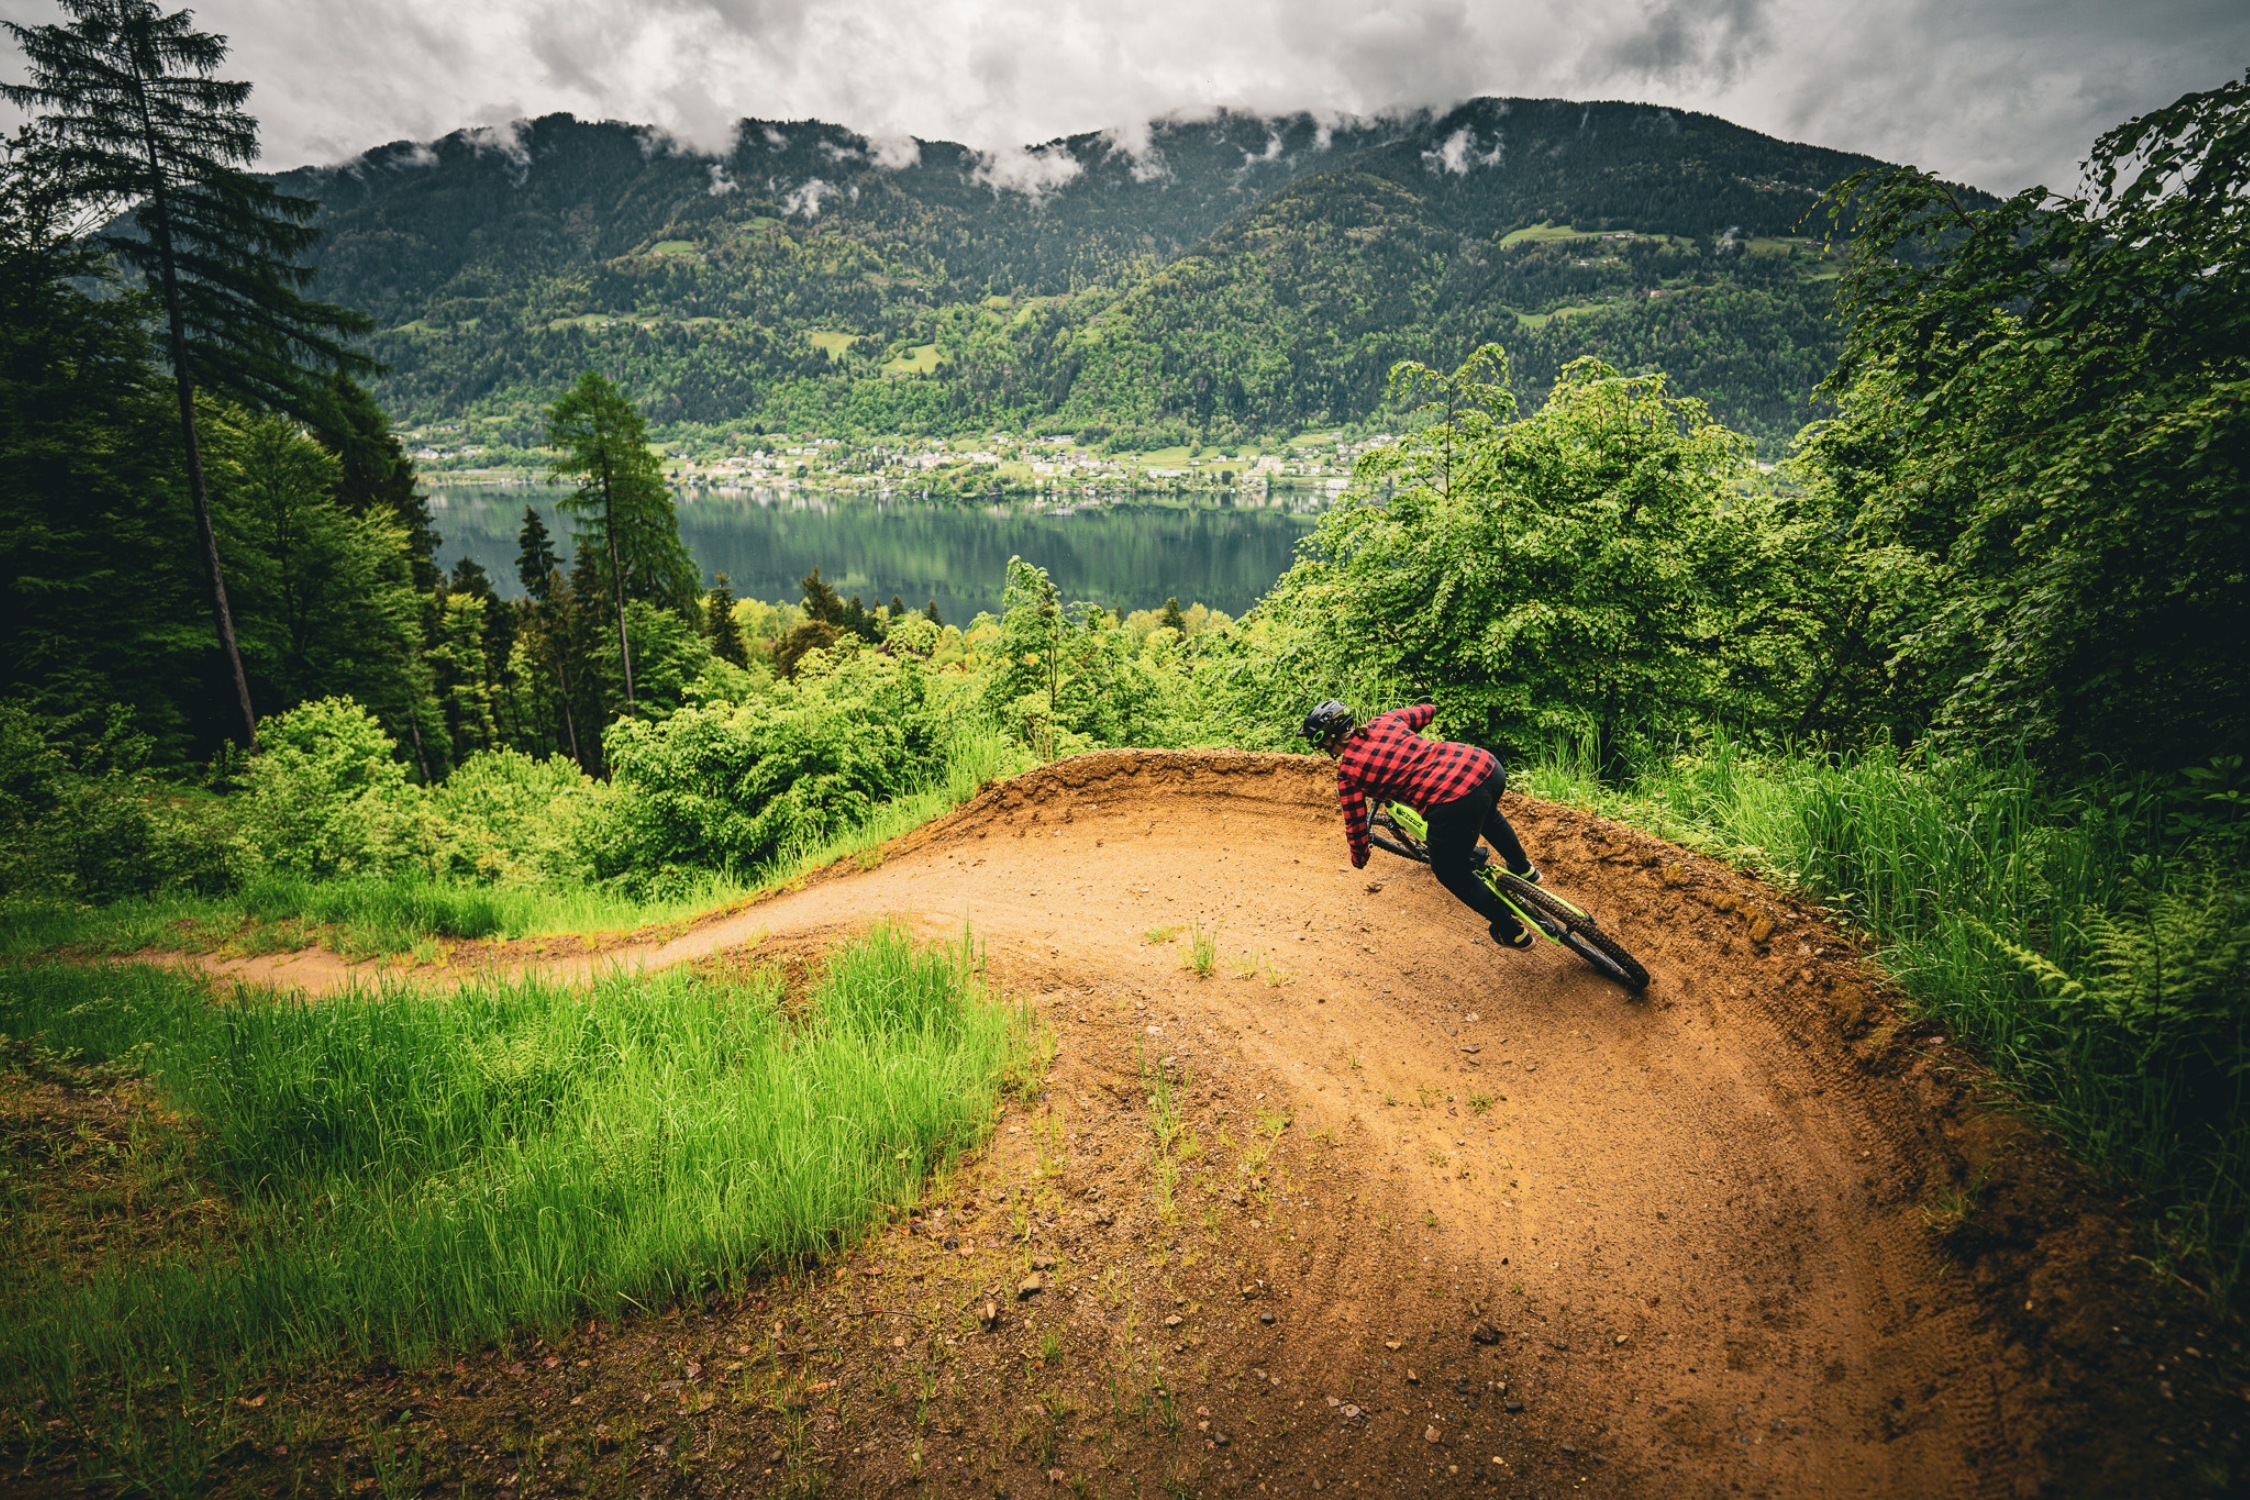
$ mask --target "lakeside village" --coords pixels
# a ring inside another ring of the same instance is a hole
[[[678,440],[651,445],[664,459],[667,478],[682,491],[738,496],[762,489],[797,487],[866,492],[871,498],[906,500],[999,499],[1041,500],[1069,505],[1171,499],[1297,509],[1314,509],[1345,488],[1360,455],[1393,439],[1386,433],[1356,436],[1339,431],[1298,436],[1283,442],[1205,447],[1199,443],[1136,453],[1103,453],[1068,436],[984,435],[951,439],[908,437],[853,440],[813,437],[719,435],[713,440]],[[464,424],[435,424],[398,434],[420,469],[458,483],[504,485],[546,482],[544,450],[468,441]]]

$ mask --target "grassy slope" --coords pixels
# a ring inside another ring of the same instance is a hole
[[[514,939],[578,934],[596,936],[689,921],[750,900],[807,872],[874,848],[964,804],[988,783],[1026,768],[1030,760],[994,732],[960,738],[932,785],[921,792],[879,805],[865,821],[815,845],[791,850],[741,883],[716,873],[685,889],[640,898],[605,886],[491,887],[410,875],[315,882],[291,875],[267,875],[239,891],[213,897],[178,892],[95,905],[17,896],[0,902],[0,958],[30,957],[65,949],[84,954],[125,955],[152,949],[265,953],[320,945],[354,959],[406,953],[421,961],[437,958],[443,940]]]
[[[899,931],[879,929],[832,952],[808,994],[787,996],[776,973],[610,978],[583,992],[535,983],[477,983],[443,995],[408,988],[307,1004],[263,992],[239,992],[223,1007],[177,971],[40,965],[0,969],[0,1033],[36,1041],[33,1066],[149,1072],[168,1101],[202,1127],[199,1170],[180,1172],[159,1214],[207,1180],[227,1205],[201,1243],[169,1237],[143,1256],[48,1247],[7,1276],[0,1363],[11,1402],[42,1396],[66,1410],[121,1389],[171,1384],[166,1367],[208,1369],[235,1380],[277,1358],[383,1351],[401,1359],[595,1312],[664,1303],[831,1246],[985,1133],[1001,1087],[1038,1070],[1033,1023],[987,989],[975,948],[915,949]]]

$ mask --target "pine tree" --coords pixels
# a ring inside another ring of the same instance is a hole
[[[123,213],[99,236],[101,246],[155,287],[163,307],[185,457],[220,643],[230,669],[246,745],[256,748],[256,718],[236,636],[204,473],[195,397],[200,384],[250,404],[306,412],[316,400],[308,360],[325,369],[372,370],[373,364],[340,341],[373,326],[363,316],[302,297],[315,272],[301,260],[319,237],[309,222],[318,205],[283,194],[242,169],[258,157],[257,124],[242,108],[251,86],[212,76],[227,54],[225,38],[194,31],[189,11],[165,15],[149,0],[57,0],[73,22],[32,26],[0,21],[26,54],[29,83],[0,85],[0,98],[37,114],[35,128],[77,199]]]
[[[519,538],[518,576],[529,597],[542,603],[552,595],[560,559],[552,546],[550,534],[534,507],[527,505]]]
[[[572,759],[583,764],[576,732],[569,668],[569,633],[566,624],[572,605],[572,591],[562,572],[547,528],[535,509],[527,504],[519,537],[518,577],[529,596],[526,637],[535,656],[543,657],[555,672],[565,739]]]
[[[557,473],[578,477],[577,489],[562,501],[562,510],[590,528],[576,534],[578,541],[599,546],[597,566],[605,564],[604,589],[613,604],[627,712],[635,710],[636,696],[626,626],[626,599],[636,598],[674,608],[691,620],[700,575],[678,539],[676,514],[659,464],[650,452],[645,421],[620,390],[597,373],[589,371],[548,410],[548,443],[562,452],[553,465]]]
[[[413,465],[376,400],[347,374],[337,370],[326,380],[308,425],[312,435],[338,459],[342,472],[337,491],[338,501],[355,516],[379,511],[406,532],[412,552],[414,587],[425,592],[436,585],[439,575],[434,556],[441,542]]]
[[[774,654],[776,668],[783,677],[793,676],[797,665],[811,650],[832,648],[845,634],[842,624],[847,608],[834,589],[822,579],[817,566],[801,582],[805,620],[791,631],[776,647]]]
[[[0,144],[0,695],[58,717],[112,702],[131,703],[167,762],[184,763],[206,755],[194,710],[209,695],[197,693],[207,663],[191,626],[203,598],[199,572],[163,563],[193,556],[194,532],[176,466],[164,462],[175,414],[148,347],[145,297],[117,286],[110,263],[85,241],[81,213],[28,131]]]
[[[449,591],[486,599],[493,598],[494,594],[487,571],[472,558],[464,556],[456,563],[448,584]]]
[[[740,625],[733,615],[736,601],[728,575],[720,573],[715,576],[714,586],[706,596],[706,632],[714,655],[737,666],[747,668],[749,662],[746,642]]]
[[[815,567],[800,583],[803,594],[803,608],[808,620],[831,625],[837,625],[844,617],[845,606],[834,588],[823,580],[819,568]]]
[[[934,625],[942,625],[937,602],[933,599],[928,601],[923,616]]]
[[[1159,623],[1162,627],[1170,629],[1184,636],[1186,632],[1186,623],[1176,597],[1167,598],[1165,609]]]

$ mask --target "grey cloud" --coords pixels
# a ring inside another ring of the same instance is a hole
[[[232,37],[231,72],[252,81],[272,164],[348,159],[381,140],[425,139],[553,110],[650,124],[697,151],[730,150],[740,118],[829,119],[903,154],[912,138],[959,140],[984,154],[996,182],[1038,182],[1026,143],[1105,129],[1141,170],[1162,171],[1146,149],[1145,121],[1232,108],[1263,115],[1306,110],[1322,120],[1449,104],[1480,93],[1624,99],[1716,112],[1755,129],[1917,163],[2002,191],[2040,180],[2063,186],[2101,128],[2237,73],[2250,58],[2250,8],[2235,0],[1877,0],[1255,0],[837,0],[194,0],[200,23]],[[53,0],[0,0],[0,16],[32,23],[56,18]]]
[[[1730,80],[1771,50],[1771,38],[1766,22],[1769,0],[1666,0],[1650,8],[1641,26],[1616,38],[1603,51],[1603,60],[1617,69],[1663,81]]]

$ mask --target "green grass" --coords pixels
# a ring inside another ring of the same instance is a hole
[[[1517,312],[1516,316],[1519,327],[1534,330],[1544,327],[1554,320],[1599,313],[1620,306],[1629,305],[1621,302],[1605,302],[1558,307],[1544,313],[1527,313]]]
[[[1830,903],[1844,921],[1878,938],[1882,965],[1921,1009],[1971,1045],[2016,1092],[2017,1101],[2089,1161],[2145,1193],[2160,1219],[2155,1263],[2189,1277],[2223,1307],[2234,1301],[2250,1263],[2250,1124],[2243,1107],[2250,1080],[2250,879],[2246,879],[2238,765],[2180,780],[2126,776],[2078,790],[2055,789],[2023,761],[1962,759],[1915,765],[1883,752],[1844,758],[1751,756],[1726,740],[1645,770],[1621,790],[1599,783],[1582,755],[1553,753],[1528,776],[1535,793],[1584,805],[1743,865]]]
[[[268,873],[240,891],[218,896],[163,894],[95,906],[23,895],[0,900],[0,956],[19,957],[64,949],[107,956],[153,950],[201,950],[222,946],[248,952],[285,951],[319,944],[355,959],[414,951],[440,939],[510,939],[627,930],[689,918],[744,898],[752,889],[716,875],[660,898],[637,899],[601,885],[563,889],[494,887],[409,874],[316,882],[286,873]]]
[[[0,1336],[0,1391],[65,1408],[165,1369],[251,1371],[271,1361],[381,1352],[401,1361],[578,1317],[659,1305],[817,1254],[853,1237],[885,1205],[914,1198],[925,1175],[983,1139],[1003,1087],[1028,1080],[1039,1056],[1032,1020],[990,990],[973,944],[917,948],[897,928],[881,927],[834,950],[804,1004],[786,1006],[778,977],[615,976],[582,991],[533,981],[469,985],[444,994],[401,988],[304,1003],[266,992],[236,992],[224,1004],[175,971],[47,965],[0,969],[0,1032],[89,1064],[128,1058],[204,1133],[206,1166],[238,1216],[230,1243],[134,1266],[112,1261],[85,1279],[18,1277]],[[19,1265],[40,1263],[40,1246],[16,1246]]]
[[[1189,946],[1182,958],[1183,966],[1193,971],[1198,978],[1208,978],[1216,969],[1218,961],[1217,930],[1215,926],[1207,930],[1198,922],[1192,926]]]
[[[899,355],[886,362],[882,367],[884,373],[897,375],[934,373],[940,364],[938,346],[934,343],[908,347]]]
[[[1517,229],[1504,236],[1500,242],[1501,249],[1526,243],[1545,243],[1593,238],[1594,231],[1580,232],[1568,225],[1557,226],[1543,221],[1538,225]]]

